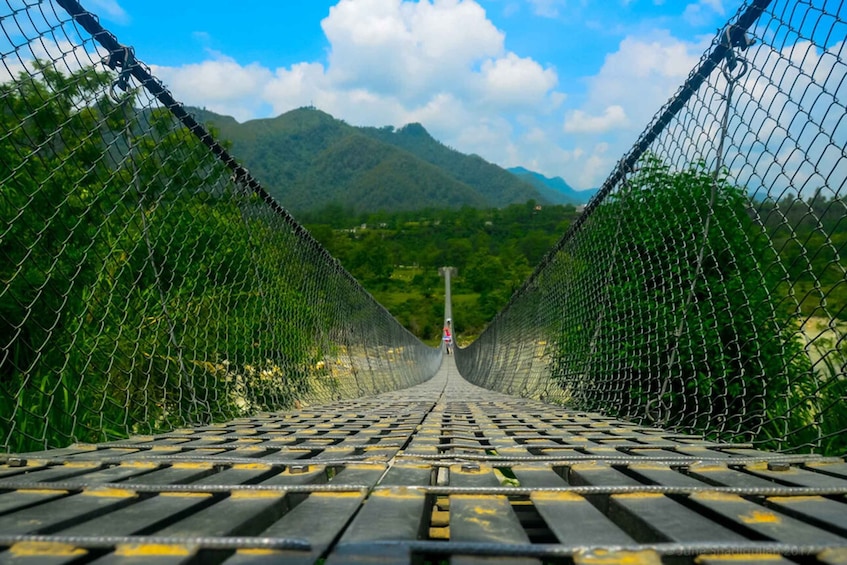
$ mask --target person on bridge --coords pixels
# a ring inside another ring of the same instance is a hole
[[[443,339],[445,346],[446,352],[448,355],[451,354],[452,337],[449,325],[449,319],[443,330]]]

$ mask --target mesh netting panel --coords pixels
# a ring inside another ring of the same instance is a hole
[[[682,88],[659,113],[580,218],[478,340],[455,357],[463,374],[475,383],[514,394],[542,398],[660,426],[701,432],[729,440],[753,441],[767,448],[838,453],[847,452],[847,340],[847,282],[845,276],[847,145],[847,6],[842,2],[764,1],[746,4],[718,36]]]
[[[70,2],[9,1],[0,3],[0,121],[0,442],[4,450],[24,451],[171,429],[322,400],[355,397],[417,384],[434,374],[441,353],[422,344],[406,331],[226,154],[200,127],[184,127],[185,110],[177,104],[161,105],[170,96],[113,36],[89,29],[99,25]],[[60,5],[79,17],[76,23]]]

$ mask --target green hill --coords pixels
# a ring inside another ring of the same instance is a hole
[[[390,128],[363,128],[365,133],[379,140],[405,150],[433,165],[442,169],[453,178],[474,188],[486,197],[489,206],[501,207],[514,203],[521,203],[533,199],[543,202],[551,201],[531,188],[531,184],[522,179],[516,183],[514,176],[506,170],[485,160],[478,156],[463,154],[444,145],[433,138],[421,124],[413,123],[396,130]]]
[[[231,143],[231,151],[282,205],[295,213],[321,209],[330,204],[339,204],[354,212],[385,210],[395,211],[468,206],[484,208],[496,208],[532,200],[548,202],[537,189],[501,168],[475,155],[464,155],[438,142],[419,124],[411,124],[402,128],[357,128],[314,108],[301,108],[270,119],[251,120],[242,124],[230,117],[192,108],[192,112],[199,121],[214,126],[220,138]]]
[[[579,191],[574,189],[565,181],[560,177],[549,178],[539,173],[531,171],[522,167],[508,168],[509,172],[532,185],[549,201],[556,204],[571,204],[575,205],[586,204],[598,191],[598,189],[583,190]]]

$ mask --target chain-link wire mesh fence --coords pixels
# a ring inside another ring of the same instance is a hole
[[[847,46],[847,7],[840,1],[758,0],[745,4],[718,35],[684,85],[656,117],[621,161],[583,214],[540,265],[530,279],[475,343],[455,356],[461,372],[477,384],[515,394],[543,398],[659,426],[706,433],[722,439],[752,441],[767,448],[838,453],[847,452],[847,291],[845,245],[847,241]]]
[[[197,124],[138,60],[74,1],[3,1],[0,10],[0,280],[0,440],[3,450],[24,451],[171,429],[322,400],[353,397],[411,386],[432,376],[440,362],[440,351],[425,346],[404,329]]]

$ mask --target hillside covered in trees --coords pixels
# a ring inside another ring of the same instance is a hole
[[[270,119],[251,120],[242,124],[229,117],[198,109],[191,109],[199,120],[218,129],[221,138],[231,143],[233,153],[282,205],[299,217],[305,212],[318,210],[330,204],[337,204],[356,213],[381,210],[394,211],[460,207],[493,208],[533,200],[543,203],[548,201],[536,188],[509,172],[474,155],[465,155],[438,142],[418,123],[399,128],[355,128],[315,108],[300,108]]]
[[[458,210],[436,209],[408,212],[346,215],[339,206],[330,206],[302,217],[307,228],[398,320],[419,337],[431,343],[438,342],[443,316],[443,282],[438,273],[438,267],[451,266],[457,268],[457,276],[453,277],[453,300],[456,330],[465,340],[479,333],[529,275],[534,267],[579,214],[573,206],[546,206],[530,202],[497,209],[482,210],[465,207]]]

